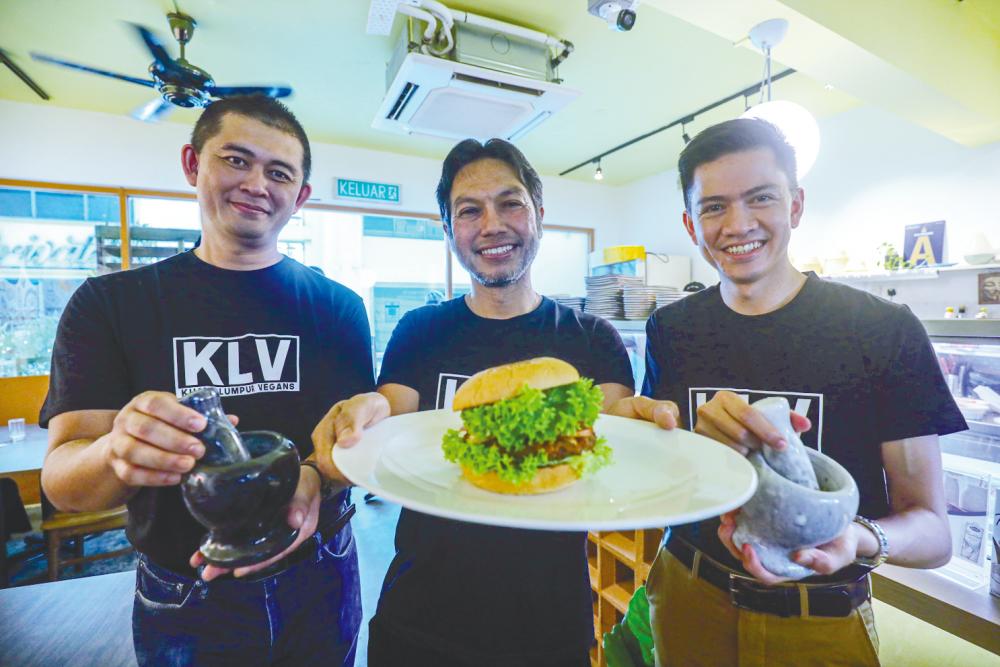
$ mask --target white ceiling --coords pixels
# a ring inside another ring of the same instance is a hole
[[[615,33],[586,12],[586,0],[469,0],[449,5],[533,28],[573,42],[576,49],[559,71],[566,84],[584,91],[581,97],[518,143],[541,173],[554,174],[632,138],[677,119],[758,81],[763,57],[743,37],[758,21],[780,17],[790,20],[788,37],[774,52],[775,71],[791,66],[799,72],[775,84],[775,96],[800,102],[822,118],[862,104],[877,106],[968,147],[1000,140],[1000,0],[645,0],[639,9],[637,27],[630,33]],[[313,140],[435,158],[446,154],[451,142],[381,133],[369,126],[384,91],[385,66],[393,39],[366,35],[368,0],[297,0],[283,3],[261,0],[177,0],[180,9],[196,18],[199,25],[187,52],[188,60],[211,72],[220,85],[288,83],[296,90],[289,102]],[[176,56],[164,14],[175,9],[169,0],[0,0],[0,46],[54,98],[44,103],[8,70],[0,66],[0,99],[124,114],[153,97],[151,89],[36,62],[27,56],[35,51],[145,79],[150,58],[126,22],[143,24],[157,32]],[[672,168],[682,144],[677,127],[603,159],[604,184],[621,184]],[[743,111],[741,100],[696,118],[688,133]],[[191,124],[195,112],[179,111],[166,121]],[[589,167],[572,176],[590,179]]]

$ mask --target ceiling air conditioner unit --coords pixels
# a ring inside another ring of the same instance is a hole
[[[410,52],[390,63],[389,78],[386,94],[372,124],[374,128],[402,134],[428,135],[456,140],[471,138],[483,140],[496,137],[514,141],[537,126],[578,96],[580,92],[555,83],[416,52]]]

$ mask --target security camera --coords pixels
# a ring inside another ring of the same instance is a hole
[[[636,23],[636,9],[640,0],[588,0],[588,12],[606,22],[610,28],[620,31],[630,31]]]

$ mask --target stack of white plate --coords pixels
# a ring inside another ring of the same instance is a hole
[[[683,297],[685,293],[675,287],[665,286],[628,285],[624,287],[623,298],[625,319],[647,319],[656,308],[673,302]]]
[[[548,295],[548,298],[562,305],[581,312],[584,310],[585,298],[583,297],[575,297],[564,294],[558,294],[554,295]]]
[[[586,277],[587,294],[585,312],[613,319],[623,319],[625,316],[623,298],[623,291],[626,286],[643,286],[643,279],[638,277],[631,277],[611,274],[607,275]]]
[[[656,309],[674,302],[689,294],[673,287],[658,287],[656,295]]]
[[[655,288],[641,285],[637,286],[629,285],[624,287],[623,292],[623,302],[625,319],[632,320],[643,320],[648,318],[651,313],[656,307],[656,295]]]

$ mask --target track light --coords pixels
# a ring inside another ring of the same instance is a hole
[[[691,142],[691,138],[686,131],[686,123],[682,123],[682,133],[681,137],[685,145]]]
[[[602,171],[600,159],[597,159],[597,166],[594,175],[594,179],[599,181],[604,179],[603,171]]]

